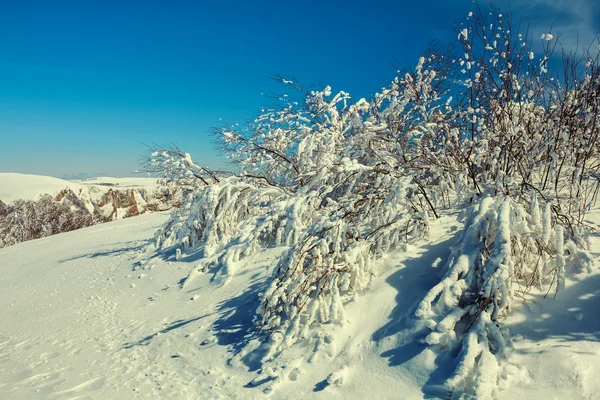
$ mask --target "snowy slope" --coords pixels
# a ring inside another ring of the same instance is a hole
[[[179,284],[199,261],[190,257],[175,263],[170,255],[154,255],[144,250],[155,231],[168,217],[165,213],[153,213],[24,243],[0,250],[0,307],[3,316],[0,331],[0,399],[124,399],[147,398],[203,399],[313,399],[396,399],[447,398],[441,387],[455,360],[450,356],[439,356],[421,343],[422,333],[412,330],[410,322],[416,305],[438,280],[436,266],[441,265],[460,227],[449,217],[437,222],[430,242],[389,257],[367,293],[346,306],[347,322],[342,325],[325,325],[323,341],[288,352],[277,371],[258,373],[258,363],[235,356],[250,329],[252,317],[257,305],[257,296],[280,249],[271,249],[247,260],[227,286],[220,287],[211,281],[212,273],[193,275],[182,289]],[[539,297],[513,313],[508,322],[516,339],[504,390],[500,392],[500,399],[600,398],[600,386],[597,382],[600,326],[595,317],[600,294],[598,274],[581,281],[568,281],[566,290],[554,300]],[[600,248],[596,237],[593,249]]]
[[[84,186],[103,186],[114,187],[118,189],[140,189],[138,188],[147,189],[154,189],[158,186],[156,178],[132,177],[117,178],[111,177],[95,177],[82,180],[74,180],[74,182]]]
[[[79,184],[52,177],[26,174],[12,173],[0,173],[0,200],[7,204],[17,199],[31,200],[35,200],[41,195],[46,194],[55,195],[65,189],[70,188],[76,193],[82,188]]]
[[[123,178],[119,178],[101,177],[75,181],[68,181],[57,178],[45,176],[15,173],[0,173],[0,200],[7,204],[17,199],[32,200],[36,200],[40,195],[47,194],[54,196],[65,189],[69,188],[76,194],[81,193],[87,187],[86,193],[91,188],[96,188],[91,192],[100,193],[105,193],[109,188],[122,189],[146,189],[150,190],[158,188],[157,180],[153,178],[141,178],[137,177]]]

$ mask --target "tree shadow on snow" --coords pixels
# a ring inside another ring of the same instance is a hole
[[[543,295],[537,295],[523,305],[523,313],[525,317],[519,322],[508,325],[511,335],[518,335],[535,342],[539,342],[545,339],[552,339],[562,342],[580,341],[584,340],[591,341],[600,341],[600,319],[596,317],[600,306],[600,275],[592,275],[584,278],[559,291],[555,299],[553,289],[545,299]]]
[[[265,290],[267,284],[267,280],[261,280],[250,285],[248,289],[238,296],[234,297],[222,302],[219,306],[217,310],[220,314],[219,318],[213,323],[213,327],[218,345],[228,346],[232,357],[238,354],[253,339],[258,338],[258,333],[255,328],[253,321],[260,301],[259,294]],[[259,348],[251,351],[240,359],[247,367],[249,371],[258,371],[262,366],[262,360],[266,352],[262,345]]]
[[[139,346],[145,346],[149,345],[154,338],[158,336],[183,327],[189,324],[197,321],[208,316],[207,314],[201,316],[185,320],[177,320],[172,322],[163,329],[145,337],[140,340],[136,342],[128,343],[124,345],[124,349],[128,349]]]
[[[424,251],[415,258],[410,258],[403,261],[403,267],[388,277],[385,281],[398,291],[395,299],[396,305],[389,316],[389,321],[372,335],[372,340],[379,342],[385,339],[397,342],[397,347],[383,352],[381,356],[388,359],[389,366],[394,367],[408,363],[423,352],[428,347],[422,341],[430,331],[419,326],[414,316],[417,306],[431,288],[440,281],[439,271],[444,266],[452,248],[460,237],[461,231],[457,230],[451,237],[444,241],[423,246]],[[448,396],[442,384],[448,377],[447,371],[452,371],[457,362],[452,356],[442,353],[435,360],[436,366],[422,390],[425,398],[438,398]]]
[[[313,392],[320,392],[326,389],[329,385],[327,378],[315,384],[314,389],[313,387]]]
[[[202,245],[200,248],[189,253],[182,253],[180,258],[177,260],[177,249],[179,248],[176,244],[168,247],[163,248],[155,249],[152,253],[148,258],[158,258],[164,261],[177,262],[187,262],[191,263],[205,258],[205,253]]]
[[[140,244],[140,241],[131,241],[127,242],[123,242],[113,245],[108,249],[103,251],[99,251],[92,253],[84,254],[72,257],[58,261],[61,263],[88,258],[88,259],[92,259],[111,256],[116,256],[129,253],[138,253],[148,246],[151,241],[142,241]]]
[[[450,253],[450,247],[457,242],[455,236],[442,242],[423,246],[426,250],[416,258],[410,258],[403,261],[403,267],[388,277],[385,281],[398,291],[395,300],[397,304],[389,316],[389,321],[382,327],[373,333],[372,340],[377,341],[400,333],[404,333],[413,326],[413,319],[416,308],[427,292],[440,281],[439,274],[441,268],[445,263]],[[405,361],[406,355],[387,352],[383,357],[390,357],[390,366],[400,365]]]

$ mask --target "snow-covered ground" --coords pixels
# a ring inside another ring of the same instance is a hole
[[[250,330],[259,292],[280,249],[271,249],[246,260],[227,286],[217,286],[209,273],[196,275],[182,288],[180,284],[198,262],[193,257],[174,262],[171,255],[145,251],[156,229],[167,219],[167,213],[153,213],[19,244],[0,250],[0,399],[133,399],[137,398],[212,399],[401,399],[448,398],[441,385],[455,365],[454,355],[440,355],[421,344],[422,332],[414,331],[411,322],[416,305],[438,280],[437,272],[460,228],[451,216],[435,222],[431,241],[388,257],[367,293],[346,306],[347,321],[342,325],[325,325],[321,341],[313,346],[299,346],[285,355],[278,371],[257,373],[259,365],[251,359],[234,357]],[[554,300],[535,295],[532,301],[512,313],[507,322],[515,339],[500,399],[600,399],[599,381],[600,323],[596,313],[600,304],[600,275],[592,275],[581,281],[567,281],[567,288]],[[595,236],[592,251],[600,248]]]
[[[74,182],[84,186],[103,186],[114,187],[118,189],[133,189],[137,188],[152,189],[156,188],[158,185],[156,178],[140,177],[125,177],[121,178],[107,177],[95,177],[81,180],[74,180]]]
[[[13,173],[0,173],[0,201],[7,204],[17,199],[32,200],[36,200],[40,195],[47,194],[54,196],[66,189],[70,189],[77,194],[82,193],[82,191],[89,192],[105,193],[109,188],[122,189],[156,189],[158,186],[156,178],[143,178],[139,177],[121,178],[100,177],[74,181],[69,181],[47,176]]]

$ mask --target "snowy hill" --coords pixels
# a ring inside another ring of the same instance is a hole
[[[86,186],[110,186],[125,189],[141,188],[150,190],[158,188],[157,179],[155,178],[133,177],[116,178],[112,177],[94,177],[81,180],[74,180],[73,182]]]
[[[63,190],[70,188],[75,191],[79,191],[81,187],[79,184],[52,177],[26,174],[12,173],[0,173],[0,201],[7,204],[17,199],[32,200],[36,200],[40,195],[49,194],[54,196]]]
[[[181,284],[200,260],[193,256],[175,262],[169,254],[156,255],[145,250],[156,229],[167,219],[166,213],[154,213],[23,243],[0,250],[0,308],[4,311],[0,336],[0,399],[142,398],[209,399],[227,398],[250,399],[272,398],[277,399],[415,399],[444,397],[441,385],[456,363],[452,355],[440,359],[434,350],[422,344],[422,332],[414,331],[409,323],[420,300],[438,280],[437,271],[461,227],[449,216],[433,223],[432,240],[386,258],[367,293],[346,305],[346,323],[324,325],[320,341],[287,353],[277,369],[261,371],[257,363],[238,354],[250,332],[258,291],[262,289],[280,249],[265,250],[243,261],[228,286],[215,285],[211,273],[191,275],[182,289]],[[567,281],[567,288],[554,300],[536,294],[532,301],[514,311],[506,321],[516,342],[499,399],[594,399],[600,397],[600,385],[597,381],[600,327],[595,316],[598,304],[600,275],[592,275],[581,281]],[[593,238],[593,248],[599,248],[598,237]]]
[[[47,176],[13,173],[0,173],[0,200],[6,204],[18,199],[29,200],[36,200],[40,195],[47,194],[55,196],[66,189],[69,189],[75,193],[79,193],[85,190],[97,194],[102,194],[108,191],[108,188],[113,188],[121,190],[136,189],[155,190],[159,189],[156,178],[142,178],[136,177],[122,178],[98,177],[81,180],[68,181],[53,177]]]
[[[154,211],[163,211],[179,205],[181,198],[181,191],[171,190],[160,186],[155,178],[116,178],[102,177],[76,181],[67,181],[51,177],[11,173],[0,173],[0,248],[20,242],[80,228],[85,226],[142,214]],[[68,220],[73,220],[73,223],[64,223]]]

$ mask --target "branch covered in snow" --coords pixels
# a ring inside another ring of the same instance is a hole
[[[446,383],[448,390],[459,395],[472,392],[477,399],[492,395],[500,368],[497,361],[505,357],[511,341],[500,320],[533,287],[561,293],[569,273],[590,272],[593,268],[587,246],[585,217],[600,190],[600,70],[597,58],[564,56],[564,77],[549,72],[548,63],[558,41],[546,40],[538,54],[530,38],[515,31],[510,20],[493,7],[491,14],[478,8],[459,29],[455,42],[446,49],[433,45],[411,69],[400,74],[371,99],[354,101],[346,91],[335,94],[330,87],[308,92],[291,80],[282,80],[293,94],[280,96],[278,106],[262,110],[257,118],[245,125],[216,130],[219,149],[237,165],[237,174],[224,178],[198,166],[180,151],[156,152],[154,165],[173,181],[194,191],[157,236],[157,246],[177,246],[179,256],[204,249],[204,268],[215,268],[225,281],[240,267],[243,257],[268,247],[285,246],[260,297],[255,322],[261,337],[269,337],[267,357],[275,357],[323,324],[345,321],[344,305],[367,288],[378,267],[378,261],[393,250],[427,237],[431,219],[457,208],[466,208],[463,234],[446,265],[443,276],[420,303],[415,316],[430,332],[425,340],[429,345],[457,350],[460,361],[454,375]]]

